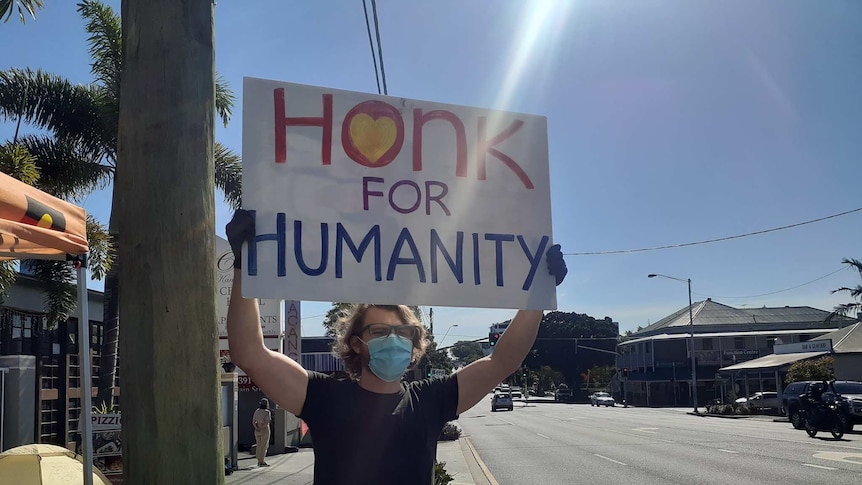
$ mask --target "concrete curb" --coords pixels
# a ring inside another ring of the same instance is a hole
[[[460,439],[461,448],[476,485],[499,485],[499,484],[481,459],[475,448],[467,436]]]

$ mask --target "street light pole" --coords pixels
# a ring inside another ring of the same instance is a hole
[[[661,277],[687,283],[688,288],[689,312],[690,343],[691,363],[691,384],[690,391],[694,413],[698,413],[697,398],[697,382],[696,363],[694,343],[694,333],[693,316],[692,303],[691,282],[691,278],[683,279],[660,274],[649,274],[647,278]]]
[[[451,329],[451,328],[456,327],[459,325],[457,324],[451,324],[444,334],[440,341],[437,345],[439,346],[442,345],[443,342]]]

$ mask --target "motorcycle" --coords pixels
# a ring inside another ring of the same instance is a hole
[[[807,396],[803,396],[809,404],[801,410],[801,420],[808,436],[814,438],[818,431],[826,431],[830,432],[835,440],[842,438],[846,429],[847,421],[846,417],[838,402],[834,399],[830,399],[828,403],[811,403]]]

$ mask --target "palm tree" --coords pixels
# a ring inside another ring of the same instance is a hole
[[[13,11],[17,8],[18,14],[21,22],[26,23],[25,13],[28,13],[35,21],[35,10],[43,8],[43,0],[0,0],[0,16],[6,23],[11,18]]]
[[[851,316],[855,312],[862,312],[862,285],[858,285],[853,288],[847,287],[842,287],[830,292],[833,294],[841,292],[849,294],[851,298],[855,299],[856,301],[839,305],[834,308],[833,314],[845,316]],[[846,258],[841,261],[849,267],[855,269],[862,278],[862,261],[855,259],[849,259]]]
[[[120,91],[120,79],[123,69],[122,35],[120,18],[110,7],[96,0],[85,0],[78,5],[78,11],[85,20],[94,84],[76,85],[60,76],[29,69],[11,69],[0,73],[0,115],[8,119],[20,119],[49,133],[22,137],[18,142],[35,156],[44,184],[66,195],[82,195],[107,186],[113,181],[112,210],[108,226],[112,251],[109,256],[113,261],[105,275],[103,329],[97,405],[112,403],[116,369],[119,328],[119,271],[116,254],[121,247],[116,211],[119,195],[116,173]],[[214,149],[216,186],[222,190],[229,205],[237,208],[241,199],[241,169],[239,156],[217,142]],[[227,125],[235,98],[226,83],[220,77],[216,83],[216,115]]]

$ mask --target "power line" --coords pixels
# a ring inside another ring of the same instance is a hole
[[[366,29],[368,34],[368,38],[371,52],[375,75],[377,84],[377,88],[378,94],[381,94],[381,89],[380,78],[377,65],[377,61],[375,53],[374,48],[368,14],[366,0],[363,0],[363,8],[365,17]]]
[[[855,209],[815,219],[789,225],[763,230],[737,235],[686,243],[653,247],[621,250],[586,252],[565,253],[563,254],[573,256],[604,255],[641,252],[651,251],[692,246],[730,240],[773,232],[823,221],[857,212],[862,211],[862,207]]]
[[[383,87],[383,94],[388,96],[388,89],[386,80],[385,71],[380,34],[376,4],[376,0],[371,0],[374,24],[377,44],[378,56],[380,63],[380,71]]]
[[[727,296],[713,295],[698,293],[692,293],[701,296],[725,299],[739,299],[752,298],[766,296],[788,291],[802,287],[813,283],[833,275],[849,268],[849,266],[845,266],[836,270],[807,282],[794,286],[780,290],[761,294],[744,296]]]

